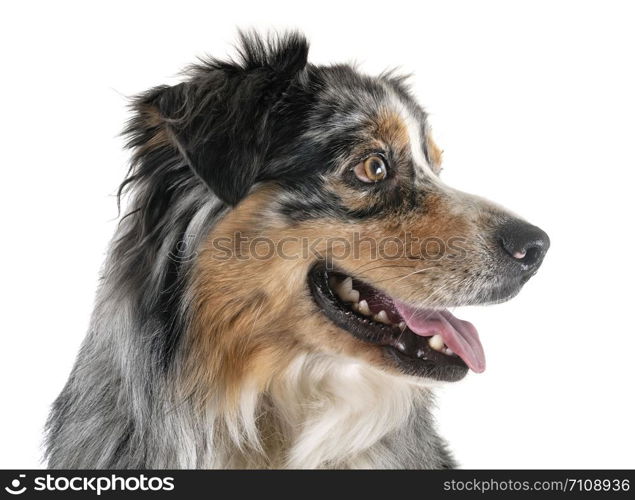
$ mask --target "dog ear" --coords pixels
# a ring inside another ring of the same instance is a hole
[[[307,65],[308,43],[300,34],[293,33],[273,39],[264,40],[254,34],[240,33],[239,60],[228,61],[209,60],[192,68],[190,80],[173,87],[165,87],[155,94],[154,104],[168,127],[179,149],[195,172],[219,198],[231,205],[238,203],[247,193],[252,185],[262,178],[264,164],[276,125],[276,113],[290,86],[299,81]]]

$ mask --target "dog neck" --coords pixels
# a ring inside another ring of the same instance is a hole
[[[278,377],[271,382],[266,392],[260,392],[247,384],[243,387],[238,407],[233,411],[215,415],[215,449],[210,466],[228,468],[439,468],[450,467],[454,465],[442,442],[433,429],[433,420],[429,410],[433,400],[430,390],[408,379],[391,375],[349,358],[322,354],[308,354],[299,357]],[[210,413],[215,414],[219,408],[212,405]]]

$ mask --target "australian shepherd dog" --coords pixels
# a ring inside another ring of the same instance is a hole
[[[180,85],[156,87],[133,99],[133,116],[125,130],[132,153],[131,168],[119,191],[127,202],[105,262],[89,330],[67,383],[54,404],[47,425],[46,457],[50,468],[452,468],[456,462],[435,429],[431,414],[433,385],[461,380],[469,370],[483,372],[486,359],[475,327],[449,311],[459,306],[500,302],[513,297],[537,270],[550,244],[546,233],[487,200],[450,188],[440,178],[442,152],[433,140],[426,114],[412,95],[404,78],[390,72],[370,77],[345,64],[322,66],[307,63],[308,43],[302,35],[293,32],[278,36],[242,34],[235,59],[207,59],[190,68]]]

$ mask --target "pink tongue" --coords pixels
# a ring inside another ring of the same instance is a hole
[[[458,319],[447,310],[418,309],[398,301],[394,301],[395,307],[411,331],[418,335],[426,337],[432,336],[438,333],[443,339],[445,344],[456,354],[461,357],[468,367],[479,374],[485,370],[485,355],[476,329],[471,323]]]

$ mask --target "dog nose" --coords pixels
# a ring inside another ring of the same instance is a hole
[[[523,271],[535,271],[540,265],[549,247],[550,243],[548,235],[538,227],[520,220],[514,219],[503,224],[499,229],[497,233],[497,238],[505,254],[514,261],[520,265]]]

